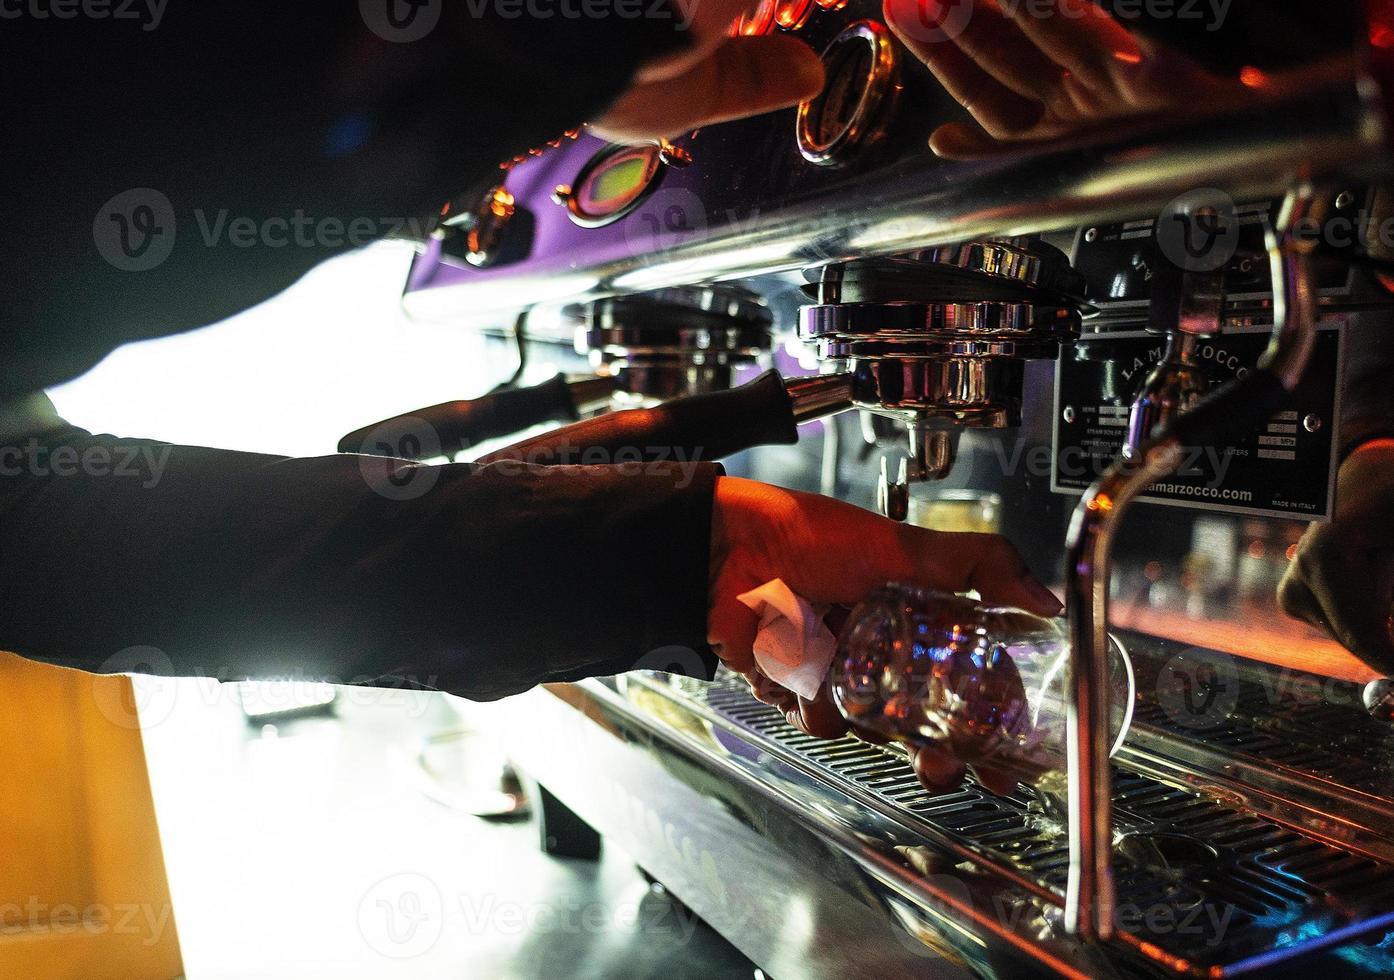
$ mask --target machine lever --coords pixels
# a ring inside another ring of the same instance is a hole
[[[540,384],[527,387],[504,387],[475,399],[451,401],[400,415],[362,428],[343,437],[338,444],[338,452],[420,459],[442,455],[449,456],[486,440],[504,437],[544,422],[578,419],[582,413],[606,405],[616,389],[616,379],[601,376],[571,379],[559,374]]]
[[[615,462],[715,460],[755,446],[797,442],[797,424],[851,408],[850,382],[835,376],[784,381],[776,371],[768,371],[749,383],[736,388],[675,399],[655,407],[623,410],[572,424],[519,442],[481,458],[482,463],[510,460],[546,465]]]

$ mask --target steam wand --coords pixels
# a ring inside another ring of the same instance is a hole
[[[1112,777],[1108,739],[1100,737],[1108,716],[1108,593],[1112,544],[1127,506],[1153,482],[1174,472],[1182,463],[1187,446],[1228,442],[1274,412],[1283,397],[1296,387],[1308,363],[1316,339],[1317,296],[1311,269],[1314,241],[1301,239],[1294,231],[1319,218],[1320,201],[1330,200],[1305,183],[1290,191],[1267,243],[1274,291],[1272,339],[1256,370],[1214,392],[1114,464],[1084,495],[1071,520],[1066,543],[1066,604],[1071,644],[1067,721],[1069,868],[1065,908],[1065,929],[1086,939],[1107,939],[1113,934],[1116,905],[1113,859]]]

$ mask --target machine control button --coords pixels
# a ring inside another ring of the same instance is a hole
[[[823,166],[835,166],[847,162],[855,151],[863,149],[881,136],[898,88],[898,61],[897,50],[889,31],[876,21],[862,20],[850,25],[832,41],[822,54],[827,80],[823,91],[813,99],[800,104],[797,115],[797,141],[800,152],[809,162]]]
[[[661,140],[659,144],[659,159],[666,166],[678,168],[690,165],[693,157],[689,151],[666,140]]]
[[[516,200],[503,184],[492,187],[476,202],[463,206],[458,202],[451,202],[442,209],[434,237],[445,239],[463,231],[465,241],[465,258],[470,264],[481,267],[488,265],[496,258],[499,244],[509,223],[516,213]]]
[[[733,36],[756,36],[768,34],[772,31],[776,21],[776,10],[779,0],[761,0],[752,10],[739,16],[732,24],[728,33]]]
[[[790,31],[797,31],[807,24],[814,8],[814,0],[778,0],[774,7],[774,17],[775,23],[781,30]]]

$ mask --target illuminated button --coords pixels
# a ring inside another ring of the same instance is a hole
[[[589,161],[578,176],[572,188],[558,187],[554,197],[560,203],[565,205],[572,220],[583,227],[599,227],[614,221],[630,211],[655,185],[664,166],[661,147],[655,143],[636,146],[606,148]]]
[[[775,22],[780,29],[792,31],[802,28],[808,21],[814,6],[814,0],[776,0],[774,17]]]
[[[488,265],[496,255],[498,246],[505,229],[515,214],[517,204],[512,194],[500,185],[491,189],[479,204],[466,233],[466,258],[471,264],[482,267]]]
[[[764,35],[770,33],[774,26],[776,9],[779,4],[779,0],[760,0],[759,4],[751,11],[738,17],[727,33],[733,36],[751,36]]]
[[[797,140],[801,154],[812,163],[829,166],[845,163],[854,151],[872,143],[881,135],[897,90],[898,61],[894,44],[888,30],[876,22],[864,20],[852,24],[834,39],[823,53],[826,81],[823,91],[815,98],[800,105],[797,117]]]

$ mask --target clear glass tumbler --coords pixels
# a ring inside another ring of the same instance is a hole
[[[1066,685],[1070,647],[1063,620],[1043,618],[1016,608],[988,606],[965,596],[893,583],[874,591],[854,610],[842,629],[830,676],[830,688],[841,713],[853,724],[911,746],[937,746],[949,749],[963,762],[1011,772],[1023,783],[1054,789],[1066,767]],[[1131,720],[1135,695],[1132,666],[1122,644],[1110,636],[1111,709],[1109,731],[1097,735],[1109,739],[1112,753],[1121,746]]]

